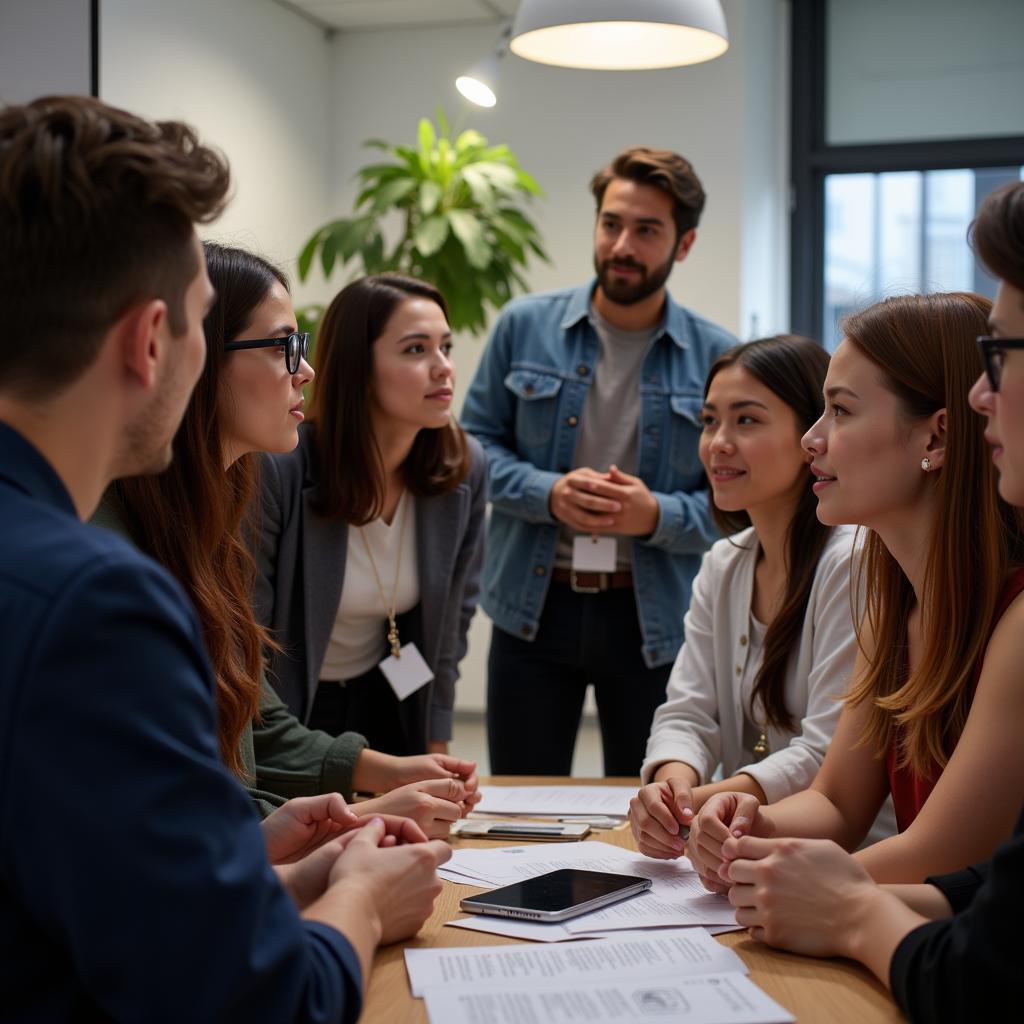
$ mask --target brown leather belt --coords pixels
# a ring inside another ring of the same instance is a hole
[[[569,584],[574,592],[591,594],[603,592],[608,590],[632,588],[633,584],[632,572],[627,571],[610,573],[602,572],[579,572],[569,569],[555,568],[552,573],[552,579],[553,583]]]

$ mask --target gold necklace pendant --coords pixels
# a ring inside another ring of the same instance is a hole
[[[759,759],[765,757],[769,752],[769,748],[767,740],[766,733],[762,731],[753,747],[753,754]]]
[[[401,658],[401,650],[397,626],[395,618],[391,615],[388,616],[389,628],[387,635],[387,640],[391,648],[392,655],[396,660]]]

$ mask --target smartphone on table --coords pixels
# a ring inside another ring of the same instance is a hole
[[[463,819],[455,823],[451,828],[451,834],[462,838],[561,841],[583,840],[589,833],[591,827],[587,824],[580,824],[470,820]]]
[[[461,900],[460,907],[464,912],[524,919],[541,922],[560,922],[642,893],[651,887],[651,880],[638,876],[574,869],[561,869]]]

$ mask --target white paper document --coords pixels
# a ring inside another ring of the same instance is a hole
[[[665,898],[649,892],[567,921],[564,926],[572,933],[648,928],[685,927],[711,925],[736,925],[735,909],[725,897],[711,894]]]
[[[509,986],[498,988],[432,987],[424,993],[431,1024],[604,1024],[630,1024],[655,1021],[691,1024],[788,1024],[796,1019],[740,973],[689,976],[685,977],[666,976],[596,982],[531,985],[529,989]],[[604,947],[607,943],[594,943],[594,947]]]
[[[675,976],[706,973],[747,972],[744,963],[733,951],[718,943],[706,932],[696,928],[669,932],[643,933],[612,939],[543,946],[496,946],[457,948],[406,949],[405,958],[413,996],[421,997],[427,989],[435,985],[491,987],[556,981],[569,984],[628,978],[645,978],[660,974]]]
[[[446,926],[537,942],[560,942],[586,938],[593,939],[624,936],[631,933],[612,929],[611,930],[580,933],[570,932],[564,925],[556,923],[545,924],[486,915],[474,915],[446,922]],[[711,936],[743,929],[735,923],[726,925],[705,925],[704,928]]]
[[[683,857],[673,861],[655,860],[618,846],[596,841],[572,845],[556,843],[489,849],[461,849],[454,852],[450,861],[438,870],[442,877],[457,883],[485,888],[506,885],[562,868],[572,868],[642,876],[653,880],[650,891],[569,920],[563,926],[573,934],[629,929],[701,926],[735,926],[735,910],[725,897],[711,894],[704,888],[688,860]]]
[[[508,846],[489,849],[469,848],[455,850],[451,859],[442,868],[447,872],[467,877],[465,884],[478,884],[470,879],[480,879],[482,884],[504,885],[534,877],[560,868],[572,868],[619,873],[640,873],[629,870],[639,859],[649,860],[624,848],[598,841],[576,844],[554,843],[538,843],[527,846]],[[690,869],[689,861],[681,861],[685,866]]]
[[[637,787],[609,786],[486,786],[480,787],[482,799],[473,810],[480,812],[499,814],[579,815],[610,815],[620,817],[628,816],[630,799],[637,793]]]

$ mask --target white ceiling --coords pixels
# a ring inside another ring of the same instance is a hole
[[[520,0],[277,0],[283,5],[303,14],[324,27],[344,31],[366,30],[397,26],[435,26],[498,23],[513,16]]]

